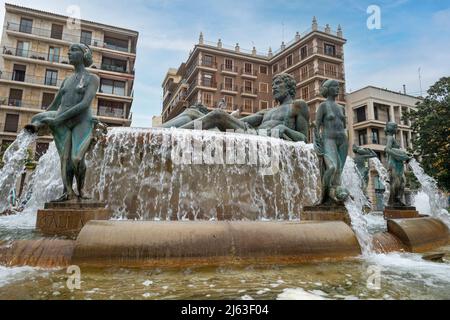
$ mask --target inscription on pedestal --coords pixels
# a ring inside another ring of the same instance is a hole
[[[76,237],[85,224],[92,220],[109,220],[112,215],[111,209],[106,209],[104,203],[89,201],[72,201],[74,202],[52,203],[45,204],[45,209],[39,210],[37,214],[36,229],[40,232],[46,235],[72,237]]]

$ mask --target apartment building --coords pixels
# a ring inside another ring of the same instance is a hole
[[[386,164],[386,156],[384,151],[386,143],[386,136],[384,130],[387,122],[392,121],[398,124],[399,131],[395,138],[399,144],[404,150],[412,147],[412,140],[415,136],[410,127],[411,123],[402,120],[402,115],[412,109],[415,109],[417,103],[421,102],[421,98],[372,86],[368,86],[346,95],[346,111],[348,122],[348,128],[350,145],[354,144],[374,150],[383,164]],[[368,188],[368,194],[374,207],[373,209],[382,210],[382,195],[385,189],[380,182],[375,168],[370,168]],[[352,150],[350,150],[350,156],[354,155]]]
[[[237,43],[234,47],[225,46],[220,39],[217,43],[206,42],[202,34],[186,62],[182,63],[178,69],[169,69],[162,84],[163,92],[162,118],[164,123],[180,114],[186,107],[200,101],[211,110],[215,108],[220,100],[224,98],[226,102],[228,111],[240,110],[243,116],[276,106],[272,96],[271,82],[274,76],[280,73],[289,73],[295,77],[297,84],[297,97],[306,100],[310,108],[311,120],[315,119],[316,110],[324,98],[320,96],[319,90],[322,82],[326,79],[335,79],[341,83],[341,92],[338,98],[338,102],[344,105],[345,82],[343,49],[345,41],[340,25],[335,33],[329,26],[319,27],[315,18],[313,18],[311,29],[301,34],[297,32],[294,39],[288,43],[283,42],[278,50],[274,51],[270,49],[265,53],[258,52],[255,47],[250,51],[242,49]]]
[[[83,43],[89,46],[93,53],[93,64],[88,70],[101,78],[100,87],[92,106],[94,115],[109,126],[130,126],[132,117],[133,89],[135,74],[136,48],[139,32],[94,22],[81,20],[79,24],[74,24],[72,20],[65,16],[10,4],[5,4],[5,17],[1,42],[0,77],[0,140],[3,150],[15,139],[18,133],[30,121],[33,116],[45,110],[53,100],[63,80],[73,72],[73,68],[68,62],[68,51],[71,43]],[[35,147],[36,159],[46,150],[51,137],[40,137]]]

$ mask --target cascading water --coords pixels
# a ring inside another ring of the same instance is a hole
[[[342,176],[342,184],[349,192],[351,197],[345,202],[345,206],[350,216],[352,227],[357,237],[362,250],[363,255],[369,254],[372,250],[372,237],[369,231],[368,223],[363,213],[364,207],[369,205],[368,200],[361,188],[362,183],[360,175],[353,159],[349,157],[347,157]]]
[[[86,186],[94,198],[104,201],[111,207],[118,217],[152,220],[215,219],[250,220],[279,219],[296,219],[303,205],[313,205],[320,198],[320,177],[317,158],[311,145],[287,142],[283,140],[260,136],[234,133],[173,129],[140,129],[116,128],[110,130],[105,140],[97,144],[87,157],[89,170]]]
[[[8,148],[5,152],[3,158],[4,165],[0,172],[0,214],[7,210],[11,210],[13,206],[10,202],[10,192],[15,189],[17,180],[24,170],[25,166],[25,161],[28,155],[28,148],[35,140],[36,136],[25,131],[22,131],[17,138]]]
[[[383,196],[384,206],[387,206],[389,199],[390,194],[390,190],[389,175],[386,169],[378,158],[371,158],[369,160],[377,172],[380,180],[383,185],[385,190]]]
[[[446,210],[447,206],[447,200],[445,196],[439,190],[437,186],[437,182],[433,178],[426,174],[420,164],[414,159],[409,162],[409,166],[418,180],[421,185],[421,189],[418,194],[414,198],[414,204],[420,211],[427,210],[422,214],[428,214],[432,216],[442,220],[450,227],[450,213]],[[426,200],[428,197],[429,209],[424,209],[423,204]]]

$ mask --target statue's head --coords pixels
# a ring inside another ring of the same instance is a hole
[[[70,64],[75,66],[76,65],[82,64],[86,67],[90,67],[92,65],[93,61],[92,52],[90,48],[86,45],[81,43],[77,44],[73,44],[70,46],[68,56]]]
[[[338,81],[329,79],[331,80],[326,80],[322,85],[320,91],[321,95],[326,98],[330,97],[334,97],[338,96],[339,92],[339,85]]]
[[[390,135],[394,135],[397,132],[398,126],[395,122],[387,122],[386,124],[385,133]]]
[[[348,198],[350,196],[349,191],[345,188],[341,186],[337,186],[335,192],[335,197],[338,202],[345,202]]]
[[[293,76],[286,73],[282,73],[274,77],[272,84],[273,96],[275,100],[281,103],[289,96],[294,100],[296,93],[296,82]]]

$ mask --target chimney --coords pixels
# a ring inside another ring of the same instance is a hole
[[[317,31],[318,27],[318,25],[316,17],[314,15],[312,22],[312,29],[313,31]]]
[[[274,57],[273,56],[272,48],[270,47],[269,46],[268,57],[270,58]]]
[[[220,49],[222,49],[222,41],[220,38],[218,41],[217,47]]]
[[[297,31],[295,36],[295,40],[298,41],[299,41],[301,37],[299,32]]]
[[[337,37],[342,38],[343,38],[343,33],[340,23],[338,26],[337,33]]]
[[[235,51],[238,52],[240,52],[240,47],[238,42],[235,47]]]
[[[199,39],[199,44],[202,45],[204,44],[204,39],[203,34],[204,33],[200,32]]]
[[[407,85],[403,84],[403,94],[407,95],[406,94],[406,86]]]
[[[252,51],[252,55],[255,56],[257,55],[257,51],[255,46],[254,46]]]

